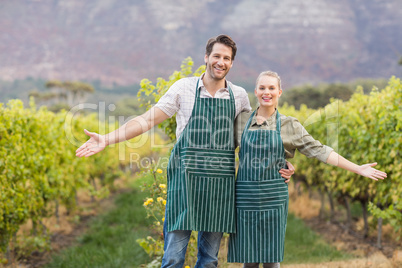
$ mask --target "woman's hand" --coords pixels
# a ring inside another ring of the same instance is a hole
[[[290,163],[291,162],[286,161],[288,169],[283,169],[279,170],[279,174],[280,173],[282,177],[286,179],[285,182],[286,183],[288,183],[289,182],[292,175],[294,174],[295,170],[294,166]]]
[[[378,181],[378,179],[383,179],[387,177],[387,174],[372,167],[377,165],[377,163],[370,163],[368,164],[360,165],[356,173],[358,174],[374,180]]]
[[[99,134],[94,132],[90,132],[85,129],[84,131],[86,135],[87,135],[91,138],[76,150],[76,156],[79,157],[88,157],[93,155],[103,150],[107,146],[105,136]]]

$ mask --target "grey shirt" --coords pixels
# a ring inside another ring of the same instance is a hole
[[[293,158],[296,150],[297,149],[304,155],[310,158],[315,158],[325,163],[327,160],[329,155],[333,150],[332,148],[322,144],[311,136],[297,119],[293,117],[287,116],[280,114],[281,124],[281,136],[286,154],[286,158]],[[242,112],[237,117],[235,123],[235,145],[240,147],[241,136],[247,122],[252,113],[253,112]],[[272,116],[260,124],[257,121],[255,115],[253,118],[250,126],[250,130],[262,129],[269,130],[276,130],[276,115],[278,111],[276,111]]]

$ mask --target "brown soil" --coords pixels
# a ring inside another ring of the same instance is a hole
[[[402,247],[402,243],[392,239],[393,232],[391,226],[384,226],[381,246],[380,250],[377,246],[377,232],[371,230],[368,237],[363,237],[363,220],[358,220],[353,222],[351,227],[348,229],[342,219],[345,218],[345,211],[336,211],[334,218],[337,220],[330,221],[327,214],[327,219],[323,219],[319,217],[319,213],[321,206],[321,202],[316,198],[309,198],[308,194],[296,194],[290,186],[289,189],[290,195],[289,210],[294,214],[303,219],[308,226],[323,237],[327,242],[333,245],[339,250],[351,253],[356,259],[346,261],[315,264],[305,264],[283,265],[283,267],[299,268],[310,267],[380,267],[402,267],[399,256]],[[326,209],[329,215],[329,208]]]
[[[318,198],[311,198],[306,194],[295,194],[293,187],[289,187],[290,198],[289,205],[289,210],[297,216],[303,219],[308,226],[323,237],[329,243],[333,245],[338,249],[350,253],[357,258],[345,261],[338,261],[315,264],[296,264],[286,265],[282,264],[281,267],[288,268],[361,268],[376,267],[391,268],[402,267],[402,243],[391,239],[392,235],[392,229],[388,226],[383,226],[383,234],[382,248],[380,249],[376,246],[377,242],[377,232],[370,233],[369,237],[364,238],[362,234],[363,224],[361,221],[355,221],[349,231],[347,230],[344,223],[333,221],[332,222],[327,219],[320,219],[319,214],[321,203]],[[336,213],[334,219],[344,218],[343,211]],[[226,267],[233,268],[241,268],[242,264],[230,264]]]
[[[65,248],[73,246],[77,242],[77,238],[86,232],[88,228],[91,219],[100,213],[111,209],[114,205],[114,198],[119,194],[128,191],[125,181],[116,181],[115,185],[117,190],[109,195],[109,197],[101,200],[92,199],[86,192],[78,192],[78,207],[76,211],[70,215],[64,207],[60,207],[59,212],[59,221],[54,217],[44,219],[43,223],[51,235],[50,239],[51,243],[51,252],[40,252],[36,251],[27,257],[10,264],[5,267],[32,268],[36,268],[41,267],[49,261],[52,254],[56,254]],[[28,222],[20,228],[18,235],[28,234],[32,227],[32,223]],[[15,254],[13,251],[11,254]]]

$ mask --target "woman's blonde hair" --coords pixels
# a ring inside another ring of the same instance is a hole
[[[282,91],[281,81],[280,77],[276,72],[270,71],[263,71],[265,72],[261,72],[257,78],[256,83],[256,87],[258,83],[260,78],[263,76],[268,76],[272,77],[277,78],[280,91],[281,89]]]

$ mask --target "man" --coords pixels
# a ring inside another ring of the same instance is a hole
[[[168,193],[164,226],[164,255],[162,261],[162,267],[182,267],[188,243],[192,230],[199,231],[198,238],[198,258],[196,267],[217,267],[219,247],[223,232],[231,233],[235,232],[235,211],[234,188],[235,182],[234,131],[234,119],[242,111],[250,111],[251,109],[246,91],[242,88],[234,85],[225,79],[232,66],[237,50],[235,42],[228,35],[220,35],[215,38],[211,38],[207,43],[204,60],[206,64],[206,71],[200,78],[194,77],[184,78],[176,82],[160,100],[157,104],[144,114],[131,120],[115,131],[105,135],[101,135],[84,130],[91,138],[76,151],[77,157],[90,156],[101,151],[108,145],[127,140],[142,134],[176,113],[177,128],[176,130],[177,142],[171,154],[167,171],[168,179]],[[282,176],[289,178],[293,171],[287,171]]]

